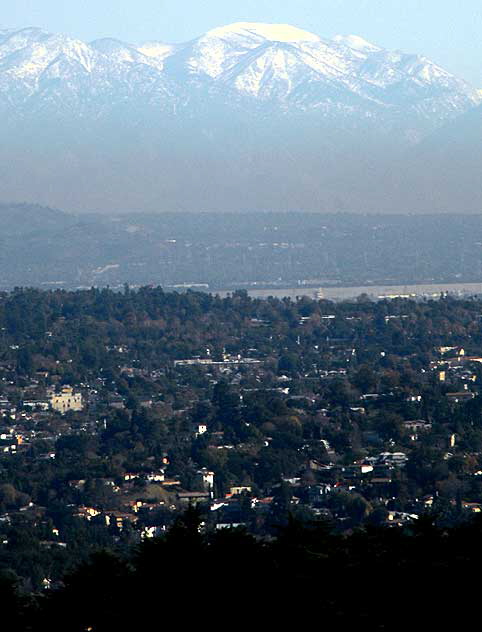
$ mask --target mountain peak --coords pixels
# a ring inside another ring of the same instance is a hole
[[[177,47],[176,45],[168,44],[162,42],[152,41],[148,41],[137,47],[138,51],[147,57],[151,57],[159,59],[163,59],[170,55],[175,51]]]
[[[343,45],[355,50],[366,53],[375,52],[382,50],[381,48],[375,45],[361,37],[356,35],[337,35],[331,40],[338,44]]]
[[[206,34],[210,36],[222,38],[231,35],[256,36],[266,40],[281,42],[320,41],[320,37],[314,34],[296,27],[286,24],[280,24],[240,22],[213,29]]]

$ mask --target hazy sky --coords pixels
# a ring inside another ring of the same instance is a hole
[[[396,48],[424,54],[482,88],[482,0],[316,0],[66,0],[4,0],[0,15],[0,27],[41,26],[49,30],[64,32],[86,40],[109,36],[133,42],[155,39],[170,42],[189,40],[211,28],[237,21],[287,22],[328,37],[338,34],[357,34],[388,48]]]

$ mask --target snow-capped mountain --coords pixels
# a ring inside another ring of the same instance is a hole
[[[482,102],[482,93],[421,55],[387,50],[356,35],[339,35],[329,40],[287,24],[239,23],[212,30],[189,42],[174,45],[153,41],[135,44],[106,38],[88,43],[35,28],[0,31],[0,194],[4,200],[32,201],[68,209],[221,210],[263,209],[282,210],[401,210],[409,178],[400,179],[404,186],[392,184],[419,143],[455,120],[477,110]],[[418,206],[416,186],[410,199],[411,211]]]
[[[132,46],[113,39],[98,40],[88,44],[66,36],[51,34],[39,29],[30,28],[15,32],[9,31],[0,32],[0,94],[18,117],[33,117],[40,112],[60,113],[75,118],[89,113],[95,119],[128,99],[138,103],[162,93],[166,107],[177,97],[167,84],[171,83],[164,74],[162,61],[156,57],[147,56]]]
[[[215,93],[218,106],[223,93],[230,104],[236,94],[246,108],[251,100],[258,114],[260,103],[271,115],[274,109],[283,113],[318,110],[321,116],[351,115],[365,117],[379,116],[386,120],[419,117],[430,128],[480,103],[479,92],[422,56],[385,50],[357,36],[338,36],[329,40],[289,25],[276,24],[240,23],[214,29],[183,46],[152,42],[137,46],[111,39],[98,40],[88,44],[67,36],[52,34],[36,28],[0,31],[0,94],[18,113],[26,114],[53,104],[62,104],[63,111],[71,106],[73,115],[87,110],[100,114],[109,106],[114,107],[131,99],[137,108],[144,103],[160,105],[170,111],[178,111],[185,103],[199,98],[195,91],[202,89],[203,100],[208,92]]]

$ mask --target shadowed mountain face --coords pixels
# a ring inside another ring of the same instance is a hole
[[[154,42],[136,46],[108,38],[90,44],[33,28],[0,32],[1,198],[21,201],[27,199],[75,210],[143,210],[148,212],[187,210],[241,211],[246,210],[385,211],[446,209],[443,185],[436,200],[425,191],[432,178],[430,138],[448,124],[465,138],[464,124],[458,127],[459,117],[477,111],[481,93],[422,56],[385,50],[356,36],[339,36],[330,41],[291,26],[241,23],[213,30],[191,42],[175,46]]]
[[[410,160],[404,160],[391,172],[391,181],[395,193],[407,201],[408,208],[426,211],[434,209],[446,212],[458,211],[479,214],[482,210],[482,181],[480,176],[482,164],[482,108],[479,106],[441,128],[425,139],[410,152]]]

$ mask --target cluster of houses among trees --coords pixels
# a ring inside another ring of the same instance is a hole
[[[428,300],[393,299],[374,302],[365,298],[338,304],[323,300],[255,300],[238,291],[225,298],[198,293],[165,293],[159,288],[126,289],[122,292],[96,289],[74,292],[21,289],[0,295],[0,572],[15,574],[23,590],[39,593],[58,590],[66,572],[101,547],[121,555],[140,542],[166,536],[187,509],[197,507],[201,533],[208,535],[239,529],[259,539],[274,537],[293,520],[302,525],[329,525],[334,537],[345,537],[359,529],[415,530],[429,516],[435,529],[457,529],[482,511],[482,301],[477,298]]]

